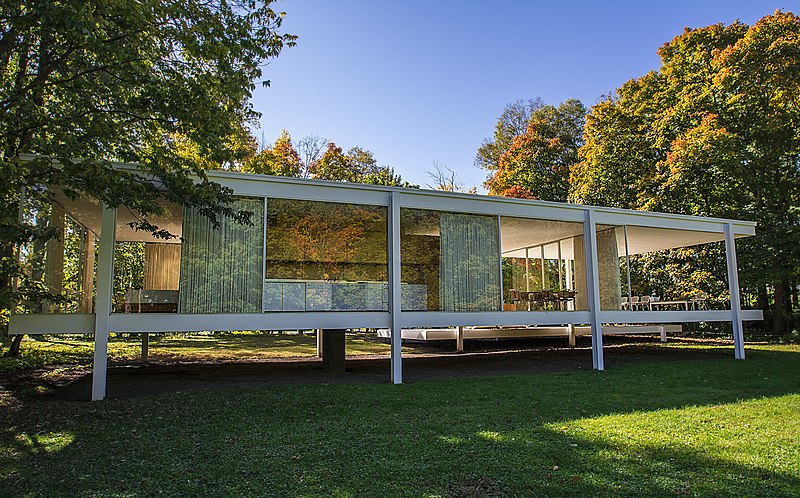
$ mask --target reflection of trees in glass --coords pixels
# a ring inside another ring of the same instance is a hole
[[[401,209],[401,280],[403,284],[412,284],[418,293],[420,301],[425,301],[424,306],[414,306],[413,299],[403,303],[403,310],[419,309],[430,310],[440,310],[439,289],[439,283],[440,269],[439,265],[440,253],[439,221],[440,213],[435,211],[408,209]],[[425,296],[423,299],[422,292],[423,287]]]
[[[268,199],[267,252],[267,278],[276,279],[385,282],[387,278],[387,207],[282,199]],[[362,301],[364,297],[360,291],[353,293],[353,298]],[[352,302],[346,306],[356,306]]]

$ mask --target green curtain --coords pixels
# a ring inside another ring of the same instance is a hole
[[[179,313],[254,313],[262,311],[264,228],[264,199],[239,199],[232,204],[234,209],[252,211],[251,226],[239,224],[228,218],[221,219],[219,228],[215,230],[209,220],[193,209],[184,209],[180,270]]]
[[[442,311],[496,311],[500,309],[500,257],[498,227],[498,221],[496,217],[449,213],[440,213],[440,291]]]

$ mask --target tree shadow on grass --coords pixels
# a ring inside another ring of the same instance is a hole
[[[148,364],[134,363],[111,364],[108,373],[108,398],[124,399],[149,395],[199,390],[207,390],[303,383],[372,383],[389,381],[389,358],[384,355],[347,357],[347,374],[333,376],[322,374],[320,361],[316,356],[303,358],[259,358],[240,360],[225,358],[214,359],[171,357],[158,358]],[[507,375],[586,370],[591,369],[590,342],[586,340],[579,343],[577,348],[558,347],[559,341],[517,341],[484,341],[463,354],[455,354],[446,349],[433,350],[423,355],[404,355],[404,381],[408,383],[446,378]],[[637,337],[632,344],[629,338],[615,337],[605,349],[606,365],[609,371],[624,366],[641,363],[661,364],[687,360],[732,359],[732,346],[720,347],[718,343],[686,341],[663,344],[656,339],[643,343],[647,338]],[[3,385],[13,398],[45,394],[42,399],[87,401],[91,390],[91,372],[88,368],[76,369],[44,369],[31,375],[6,380]]]
[[[777,416],[798,404],[800,377],[797,352],[756,351],[748,361],[712,360],[632,365],[607,371],[440,380],[400,386],[374,384],[278,386],[160,396],[102,403],[32,402],[0,413],[0,495],[75,495],[161,494],[175,495],[413,495],[438,494],[456,496],[527,495],[796,495],[800,489],[795,461],[778,459],[772,467],[765,463],[773,453],[793,444],[780,439],[780,430],[797,431],[795,417]],[[715,424],[716,410],[735,410],[733,417],[719,415],[722,423],[736,425],[731,437],[745,447],[749,436],[740,421],[773,417],[777,427],[762,427],[752,433],[763,439],[768,451],[748,446],[740,459],[726,444],[726,432]],[[708,430],[716,436],[707,442],[682,443],[680,430],[703,435],[692,429],[696,410],[707,410]],[[767,436],[777,430],[774,444]]]

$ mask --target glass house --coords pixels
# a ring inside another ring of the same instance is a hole
[[[716,321],[732,323],[736,358],[744,358],[742,321],[763,319],[761,311],[740,309],[735,239],[755,235],[755,223],[749,222],[424,190],[383,187],[217,171],[209,171],[208,178],[235,191],[237,208],[253,212],[250,226],[224,220],[215,230],[205,218],[193,210],[166,203],[164,217],[150,222],[179,236],[165,241],[131,228],[138,215],[127,208],[107,209],[96,201],[71,199],[57,190],[48,193],[48,203],[27,207],[24,216],[62,232],[62,237],[22,251],[23,263],[52,292],[66,295],[65,302],[44,304],[11,317],[10,334],[48,334],[94,333],[95,343],[92,399],[104,399],[106,386],[108,332],[139,333],[222,330],[274,330],[372,328],[386,330],[391,339],[391,381],[402,383],[401,330],[454,327],[462,334],[463,327],[523,327],[529,330],[541,326],[583,327],[591,336],[594,369],[604,369],[602,342],[605,324],[661,324]],[[722,241],[731,299],[727,309],[710,309],[694,298],[642,302],[632,294],[627,262],[631,255]]]

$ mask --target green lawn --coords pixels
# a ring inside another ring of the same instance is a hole
[[[747,361],[713,359],[633,365],[609,370],[429,381],[398,386],[366,384],[299,385],[191,393],[98,403],[25,400],[0,412],[0,494],[17,496],[223,495],[393,495],[438,496],[545,495],[605,496],[682,495],[799,496],[800,488],[800,350],[798,346],[749,347]]]

